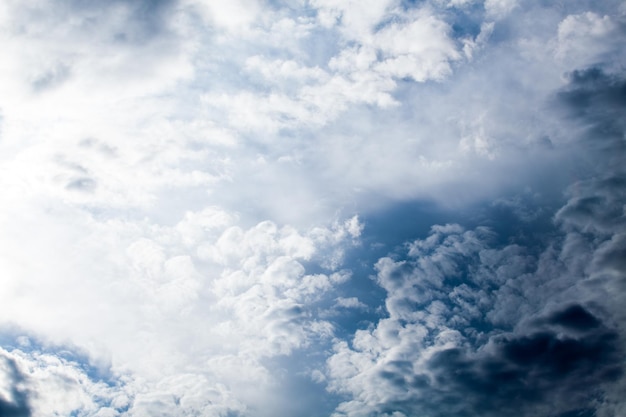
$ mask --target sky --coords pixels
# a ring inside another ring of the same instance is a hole
[[[626,415],[626,6],[622,1],[464,0],[109,0],[2,0],[0,10],[0,416],[145,417],[617,417]]]

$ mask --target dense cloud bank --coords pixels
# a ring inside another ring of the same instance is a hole
[[[7,0],[0,5],[0,190],[0,416],[337,416],[477,416],[614,417],[626,415],[626,167],[626,53],[626,9],[619,1],[519,2],[510,0],[350,1],[171,0],[26,2]]]

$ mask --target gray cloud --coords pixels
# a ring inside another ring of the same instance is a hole
[[[97,182],[90,178],[78,178],[74,179],[67,183],[66,188],[71,190],[75,190],[85,192],[91,192],[96,188]]]
[[[68,66],[63,64],[60,64],[55,67],[51,68],[41,75],[35,79],[32,83],[33,89],[36,91],[43,91],[47,89],[53,88],[61,84],[71,76],[71,70]]]
[[[115,42],[144,44],[167,32],[169,28],[168,15],[179,2],[175,0],[142,0],[138,1],[124,0],[116,0],[104,2],[89,0],[62,0],[55,3],[53,8],[44,4],[36,5],[20,4],[16,6],[16,12],[20,19],[28,20],[32,23],[37,22],[40,26],[43,22],[51,26],[42,26],[54,32],[54,25],[72,19],[71,26],[76,33],[90,34],[97,33],[98,29],[108,28],[115,29],[108,34],[108,40]],[[115,23],[114,27],[109,25]]]
[[[81,351],[75,352],[71,346],[53,345],[43,346],[31,341],[25,336],[20,336],[16,346],[7,350],[0,348],[0,389],[2,394],[8,393],[10,397],[4,398],[0,393],[0,416],[77,415],[112,415],[116,416],[128,409],[129,400],[136,395],[126,385],[127,380],[114,378],[103,380]],[[3,339],[8,336],[2,333]]]
[[[604,294],[584,289],[594,274],[614,267],[610,261],[589,274],[570,280],[567,274],[584,272],[568,270],[551,255],[543,259],[535,259],[514,246],[496,249],[490,247],[486,234],[446,227],[409,246],[409,259],[405,261],[379,260],[379,282],[388,292],[386,304],[389,317],[380,321],[375,329],[357,332],[351,347],[337,344],[335,354],[328,362],[332,390],[353,394],[354,401],[344,403],[337,409],[347,415],[377,415],[381,413],[401,412],[406,415],[461,416],[565,415],[569,413],[610,413],[612,390],[623,383],[623,318],[615,310],[624,294],[623,288],[608,299],[601,298]],[[593,256],[604,260],[604,248],[601,243]],[[353,372],[345,372],[351,365],[358,368]],[[622,270],[617,280],[624,280]]]
[[[581,331],[590,330],[599,327],[601,323],[599,320],[579,305],[572,305],[561,311],[554,312],[547,320],[548,323],[563,326],[567,328]]]
[[[570,74],[569,83],[557,96],[575,126],[584,126],[573,139],[574,146],[584,150],[590,164],[579,175],[586,177],[569,187],[569,200],[555,214],[555,230],[535,230],[541,237],[541,249],[513,244],[498,245],[491,232],[483,227],[467,231],[458,225],[435,226],[428,237],[407,244],[405,253],[379,259],[377,281],[387,292],[386,307],[389,314],[372,329],[357,331],[350,345],[338,343],[328,363],[331,390],[352,396],[338,407],[337,415],[384,415],[481,416],[618,416],[626,407],[619,396],[625,383],[623,362],[626,318],[623,308],[626,294],[626,250],[624,206],[626,202],[626,184],[623,165],[615,161],[622,155],[625,107],[622,77],[593,68]]]
[[[8,417],[30,417],[32,414],[28,399],[28,393],[24,386],[25,379],[13,358],[6,356],[3,353],[0,358],[2,362],[0,369],[0,375],[3,381],[3,391],[9,394],[9,398],[4,398],[0,395],[0,415]]]
[[[426,367],[431,373],[432,382],[425,394],[425,398],[437,398],[431,404],[432,409],[441,409],[437,415],[479,416],[496,415],[559,415],[584,409],[592,411],[601,400],[606,384],[614,383],[624,375],[620,360],[623,355],[622,343],[615,331],[603,329],[588,332],[582,336],[565,335],[547,329],[524,335],[511,334],[495,336],[490,340],[491,348],[488,354],[473,352],[468,353],[462,348],[445,349],[436,353],[427,363]],[[459,404],[461,408],[457,410],[446,408],[448,403]],[[586,323],[577,322],[573,325],[579,328]],[[575,306],[579,310],[584,311],[583,307]],[[585,312],[587,318],[594,317]],[[442,391],[450,394],[442,395]]]

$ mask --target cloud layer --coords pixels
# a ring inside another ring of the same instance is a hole
[[[0,4],[0,168],[0,414],[10,416],[65,415],[96,416],[545,416],[618,416],[626,413],[624,368],[626,310],[626,177],[624,154],[626,100],[625,7],[619,2],[572,1],[562,5],[504,0],[361,1],[232,1],[226,4],[206,0],[10,2]]]

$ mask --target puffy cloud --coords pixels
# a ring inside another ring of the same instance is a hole
[[[218,6],[197,2],[167,2],[137,4],[120,1],[107,6],[64,2],[59,10],[12,3],[6,7],[7,20],[3,40],[11,57],[3,70],[3,143],[11,157],[3,167],[4,189],[19,200],[24,189],[108,212],[129,207],[175,223],[189,205],[195,208],[216,205],[243,212],[256,220],[270,218],[307,227],[345,209],[348,218],[355,210],[370,211],[397,199],[427,198],[451,205],[488,198],[504,189],[514,188],[556,163],[565,163],[576,150],[558,146],[562,141],[549,113],[536,108],[546,104],[552,88],[560,86],[563,67],[553,55],[559,25],[567,16],[547,14],[552,32],[532,30],[533,7],[517,10],[519,22],[504,21],[512,35],[502,40],[496,26],[468,6],[448,7],[438,3],[411,7],[392,1],[366,12],[351,4],[310,3],[310,8],[252,5],[249,12],[256,16],[223,32],[224,26],[206,26],[204,19]],[[46,68],[30,82],[21,78],[29,64],[25,53],[38,49]],[[53,28],[65,16],[72,16],[77,23],[60,32],[19,31],[16,22]],[[320,26],[321,15],[332,10],[343,17],[329,26]],[[511,176],[493,175],[504,166],[515,171]],[[29,84],[51,84],[36,94]],[[530,173],[525,167],[530,159],[537,168]],[[167,197],[175,189],[176,198]]]
[[[558,42],[556,54],[558,58],[575,67],[585,67],[607,59],[607,55],[612,53],[617,47],[616,43],[624,34],[624,22],[618,17],[617,21],[608,15],[601,16],[593,12],[587,12],[568,16],[559,24],[558,33]],[[619,61],[622,57],[614,57]]]
[[[0,414],[155,415],[338,415],[503,415],[507,413],[623,415],[620,399],[624,289],[623,52],[623,7],[616,2],[569,2],[556,7],[545,2],[477,1],[328,1],[290,2],[175,0],[105,2],[66,0],[53,3],[7,1],[0,3],[0,182],[0,235],[1,310]],[[396,210],[399,200],[432,206],[437,214]],[[451,223],[432,227],[429,235],[412,234],[415,223],[426,231],[435,216]],[[378,236],[367,227],[376,215],[387,229]],[[384,255],[407,235],[412,242]]]
[[[351,297],[347,298],[343,297],[340,297],[336,299],[336,307],[362,309],[367,308],[367,305],[366,305],[360,301],[357,297]]]
[[[498,245],[494,234],[483,227],[468,231],[457,225],[433,226],[429,236],[407,244],[404,253],[382,258],[376,263],[377,282],[387,293],[385,301],[387,315],[371,328],[356,331],[350,344],[340,341],[334,345],[334,354],[327,361],[329,388],[350,397],[336,408],[336,415],[363,416],[391,413],[468,416],[473,415],[618,415],[625,409],[619,394],[625,384],[622,360],[625,318],[623,311],[625,266],[622,260],[624,253],[624,191],[623,166],[612,161],[624,128],[616,114],[623,114],[624,106],[619,91],[621,77],[608,75],[598,69],[573,73],[568,86],[557,96],[575,123],[582,123],[586,127],[575,140],[588,151],[589,159],[604,162],[579,173],[588,177],[570,186],[568,202],[554,215],[559,229],[537,247],[514,244]]]
[[[128,407],[129,397],[125,392],[123,382],[116,385],[89,375],[89,365],[85,364],[50,353],[46,353],[36,350],[30,351],[21,347],[10,351],[0,348],[0,367],[3,394],[0,400],[0,412],[8,416],[55,415],[67,415],[79,412],[83,415],[100,416],[117,416]]]
[[[251,410],[271,415],[272,387],[280,381],[266,365],[264,360],[328,340],[334,333],[333,324],[317,316],[316,304],[332,293],[333,289],[350,278],[349,272],[340,270],[344,249],[356,243],[361,227],[355,218],[328,228],[316,227],[305,233],[266,221],[246,229],[240,227],[232,216],[214,207],[200,212],[189,212],[182,221],[170,227],[121,221],[98,221],[92,218],[74,218],[73,226],[53,229],[44,215],[37,227],[41,233],[55,240],[55,245],[45,241],[34,244],[29,237],[13,235],[13,249],[3,258],[2,267],[8,278],[2,294],[2,323],[18,323],[53,344],[71,340],[95,358],[110,356],[112,373],[118,377],[128,375],[129,414],[148,415],[158,410],[185,415],[223,415]],[[87,391],[58,413],[76,409],[86,413],[103,408],[90,401],[91,393]],[[22,264],[26,244],[38,255],[39,263]],[[50,389],[48,402],[54,403],[58,391]],[[75,262],[64,262],[65,253],[72,253]],[[309,273],[310,265],[318,265],[319,272]],[[259,385],[268,387],[260,397]],[[40,270],[38,264],[47,265],[47,271]]]
[[[570,262],[561,263],[550,254],[545,252],[538,261],[517,246],[492,247],[490,234],[483,230],[466,231],[456,226],[435,227],[427,239],[415,241],[409,247],[406,260],[380,259],[377,264],[379,284],[387,291],[386,306],[388,317],[382,319],[371,329],[357,331],[351,343],[337,342],[328,363],[329,389],[350,395],[351,399],[339,405],[335,415],[366,416],[394,412],[435,415],[560,415],[567,412],[613,413],[620,408],[616,395],[623,382],[622,355],[623,315],[618,313],[624,290],[615,288],[609,299],[603,290],[589,291],[596,273],[606,274],[612,267],[596,264],[598,272],[585,273],[584,268],[575,270]],[[618,286],[623,277],[623,268],[617,267],[620,273],[604,280]],[[593,258],[603,258],[605,242],[597,245]],[[579,274],[576,279],[570,279],[567,274]]]
[[[518,4],[517,0],[486,0],[484,5],[487,15],[488,16],[496,19],[501,18],[509,14]]]
[[[313,2],[320,22],[330,30],[337,25],[340,29],[340,34],[347,42],[328,59],[313,66],[306,65],[307,57],[292,55],[291,59],[272,59],[258,54],[246,60],[244,65],[253,77],[256,70],[271,89],[260,93],[254,91],[238,92],[234,94],[213,92],[202,97],[205,104],[227,114],[228,120],[235,129],[273,134],[280,130],[325,125],[335,120],[352,105],[373,104],[384,108],[400,104],[391,96],[398,86],[397,80],[407,78],[420,82],[443,79],[452,73],[451,62],[461,59],[456,44],[450,36],[451,27],[427,8],[407,14],[396,4],[376,2],[376,6],[368,9],[350,4],[327,4],[323,2]],[[283,28],[259,26],[265,38],[273,36]],[[320,37],[309,30],[310,35],[303,38],[303,45],[311,45]],[[270,50],[267,55],[276,55]]]
[[[204,19],[215,26],[222,27],[230,31],[244,31],[250,28],[255,21],[262,13],[261,2],[257,0],[239,0],[227,3],[218,3],[207,0],[184,0],[186,4],[196,8]]]

